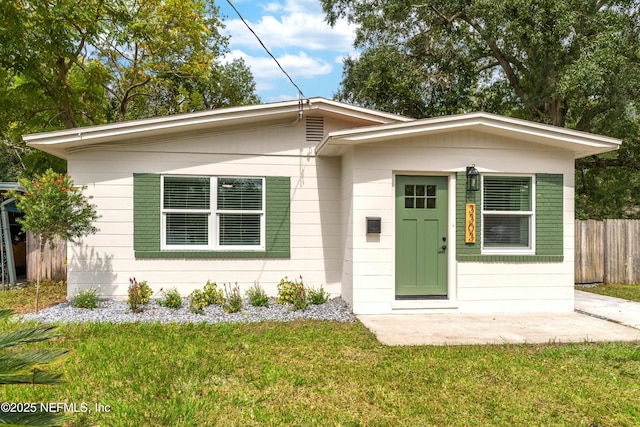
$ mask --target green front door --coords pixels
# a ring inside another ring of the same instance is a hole
[[[447,229],[447,182],[447,177],[407,176],[396,176],[396,299],[447,298],[447,248],[449,244]]]

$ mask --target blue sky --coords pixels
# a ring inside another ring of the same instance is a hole
[[[329,98],[338,90],[342,75],[342,59],[354,53],[352,45],[355,28],[344,22],[339,22],[332,29],[325,21],[319,0],[232,0],[234,5],[302,91],[307,98],[319,96]],[[225,33],[230,36],[230,51],[229,58],[242,58],[251,69],[257,86],[257,91],[263,102],[274,102],[299,98],[296,89],[262,48],[256,38],[245,26],[226,0],[216,0],[225,24]]]

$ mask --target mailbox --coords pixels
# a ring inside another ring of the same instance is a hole
[[[380,234],[381,232],[381,218],[379,217],[366,217],[367,234]]]

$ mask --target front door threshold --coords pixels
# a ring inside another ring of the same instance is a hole
[[[392,302],[391,306],[392,310],[455,310],[459,307],[456,301],[448,299],[443,299],[414,299],[408,300],[404,299],[400,300],[397,299]]]

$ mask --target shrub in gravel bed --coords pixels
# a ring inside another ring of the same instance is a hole
[[[278,285],[278,296],[277,303],[285,305],[292,304],[294,310],[302,310],[307,308],[308,304],[305,287],[301,275],[299,283],[297,279],[293,281],[289,280],[287,276],[284,276]]]
[[[162,298],[156,302],[160,305],[164,307],[176,309],[182,307],[182,298],[181,296],[175,287],[165,290],[161,289],[160,291]]]
[[[225,302],[225,298],[222,289],[218,289],[216,282],[212,283],[208,280],[202,290],[196,289],[189,296],[190,300],[189,309],[193,314],[204,314],[204,308],[211,305],[215,305],[222,306]]]
[[[86,289],[79,292],[73,297],[72,302],[73,306],[77,308],[92,309],[97,308],[99,304],[99,299],[98,290],[94,288],[89,288],[91,289]]]
[[[128,289],[128,303],[130,308],[132,312],[136,313],[140,312],[144,310],[144,305],[148,303],[153,292],[147,283],[147,281],[138,282],[135,277],[130,279],[130,285]]]
[[[322,285],[319,289],[311,288],[307,289],[307,297],[310,304],[317,305],[326,303],[330,295],[324,289]]]
[[[226,283],[224,286],[225,299],[222,306],[226,313],[234,313],[239,312],[242,308],[242,298],[237,283],[232,288],[230,284],[228,289]]]
[[[266,293],[262,286],[255,282],[254,285],[248,289],[245,293],[251,305],[255,307],[269,307],[269,298]]]

